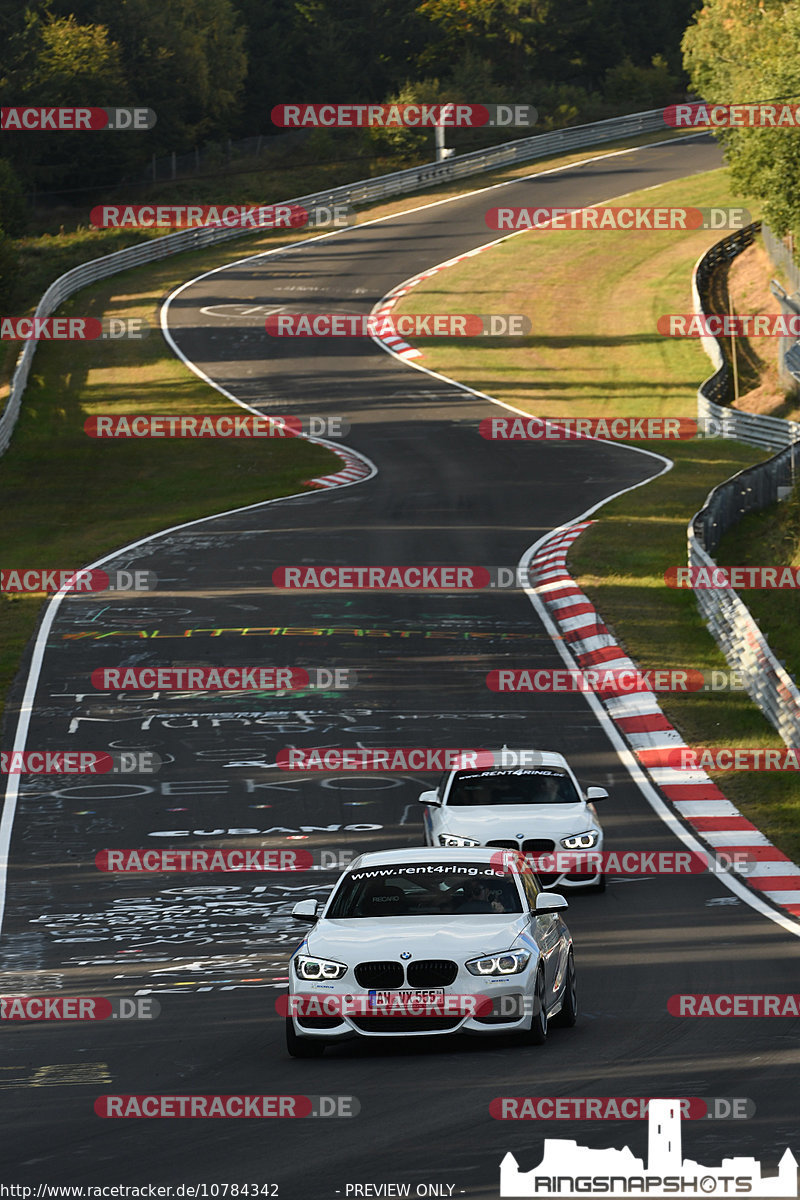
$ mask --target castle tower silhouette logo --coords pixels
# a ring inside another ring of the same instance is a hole
[[[597,1194],[609,1200],[636,1195],[654,1198],[682,1196],[741,1196],[777,1198],[798,1196],[797,1159],[788,1147],[780,1160],[778,1175],[763,1177],[759,1160],[752,1158],[725,1158],[719,1167],[705,1167],[689,1159],[682,1160],[680,1101],[672,1099],[652,1099],[649,1104],[648,1162],[635,1158],[629,1148],[595,1150],[566,1139],[545,1139],[542,1162],[529,1172],[521,1172],[514,1156],[508,1152],[500,1165],[500,1197],[566,1197]]]

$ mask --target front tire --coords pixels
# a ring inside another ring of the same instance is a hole
[[[543,1045],[547,1038],[548,1020],[546,1004],[544,972],[540,967],[537,974],[534,998],[534,1010],[530,1030],[525,1032],[524,1037],[527,1044],[536,1045]]]
[[[323,1042],[305,1038],[297,1034],[291,1016],[286,1016],[286,1040],[287,1050],[290,1056],[303,1059],[316,1058],[323,1056],[325,1046]]]
[[[553,1018],[553,1024],[562,1027],[572,1027],[576,1024],[578,1013],[578,1005],[576,977],[573,953],[571,949],[569,953],[565,984],[565,989],[562,1008],[557,1016]]]

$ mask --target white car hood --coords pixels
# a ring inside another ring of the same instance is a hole
[[[439,831],[475,837],[483,840],[512,839],[521,834],[525,838],[550,838],[556,842],[561,838],[582,832],[597,825],[596,819],[583,803],[563,804],[497,805],[476,807],[446,806],[442,809]]]
[[[351,963],[372,959],[397,959],[402,951],[411,951],[414,959],[427,958],[449,958],[460,960],[509,949],[529,924],[529,914],[466,914],[458,916],[376,917],[349,919],[320,920],[307,937],[308,953]]]

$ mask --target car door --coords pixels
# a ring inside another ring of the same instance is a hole
[[[564,950],[563,924],[558,913],[547,913],[536,916],[536,901],[539,891],[535,876],[532,872],[526,872],[521,876],[526,899],[531,915],[532,932],[539,947],[545,973],[545,983],[548,1006],[552,1003],[561,985],[561,979],[566,961],[566,954]]]

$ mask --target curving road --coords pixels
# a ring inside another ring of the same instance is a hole
[[[286,916],[294,898],[327,892],[335,874],[114,878],[93,869],[94,854],[103,847],[279,846],[339,852],[420,842],[421,822],[415,798],[427,780],[410,776],[288,777],[272,765],[282,746],[539,744],[568,753],[583,781],[609,787],[603,818],[609,846],[672,850],[676,843],[633,785],[581,695],[497,696],[484,688],[486,671],[509,664],[563,665],[523,593],[307,595],[272,590],[271,571],[284,564],[483,563],[513,566],[541,534],[661,469],[656,459],[605,443],[493,444],[477,437],[477,422],[498,410],[461,389],[412,371],[370,343],[316,340],[266,342],[258,306],[366,312],[402,278],[489,240],[482,214],[498,197],[473,195],[339,233],[287,253],[242,261],[185,285],[169,306],[170,331],[182,355],[236,399],[272,412],[342,415],[353,426],[347,443],[379,468],[369,482],[240,511],[167,532],[114,558],[113,566],[154,569],[160,589],[136,602],[65,599],[37,644],[42,659],[28,741],[30,748],[151,748],[166,761],[158,776],[85,782],[29,778],[21,792],[11,847],[6,916],[0,951],[7,993],[151,996],[162,1004],[158,1020],[2,1028],[0,1180],[17,1183],[277,1183],[282,1200],[344,1196],[352,1184],[439,1184],[442,1196],[497,1197],[499,1161],[511,1149],[525,1169],[538,1163],[544,1134],[646,1154],[646,1124],[497,1122],[488,1113],[493,1096],[739,1096],[756,1102],[752,1120],[684,1125],[686,1153],[709,1165],[732,1153],[757,1156],[770,1168],[798,1136],[792,1093],[798,1055],[796,1021],[676,1021],[665,1010],[673,992],[792,992],[800,954],[798,941],[739,902],[714,877],[612,879],[605,894],[576,896],[570,910],[584,1014],[575,1030],[555,1031],[544,1049],[525,1049],[510,1039],[349,1045],[309,1063],[287,1059],[275,1001],[285,983],[287,954],[303,932]],[[357,689],[293,697],[93,693],[88,675],[99,666],[254,664],[356,668]],[[720,162],[714,144],[697,138],[656,146],[504,186],[501,197],[510,204],[581,205],[710,169]],[[98,1094],[354,1094],[362,1107],[358,1118],[292,1122],[103,1120],[92,1109]]]

